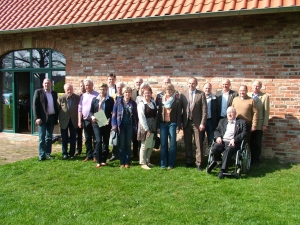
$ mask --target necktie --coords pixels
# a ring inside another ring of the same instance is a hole
[[[189,115],[188,115],[190,120],[191,118],[192,120],[192,115],[193,105],[194,107],[193,102],[193,92],[190,92],[189,97]]]

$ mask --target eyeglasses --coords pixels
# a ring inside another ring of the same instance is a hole
[[[172,89],[166,89],[166,91],[172,91]]]

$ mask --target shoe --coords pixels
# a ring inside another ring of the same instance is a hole
[[[224,177],[223,171],[221,170],[218,176],[219,179],[223,179]]]
[[[95,156],[93,159],[93,162],[97,162],[97,160]]]
[[[130,165],[129,164],[125,164],[125,168],[130,168]]]
[[[156,165],[149,163],[148,164],[147,163],[148,167],[152,168],[153,167]]]
[[[118,159],[114,156],[113,156],[108,160],[111,162],[116,160]]]
[[[212,169],[214,169],[216,167],[217,163],[218,162],[214,161],[207,167],[207,173],[211,173]]]
[[[70,156],[69,159],[72,160],[74,159],[74,156]]]
[[[126,167],[123,165],[120,166],[121,169]]]
[[[106,163],[102,163],[99,165],[103,166],[106,166]]]
[[[174,168],[169,166],[169,167],[166,169],[171,170]]]
[[[46,159],[49,160],[51,160],[55,158],[49,155],[46,155]]]
[[[144,164],[140,166],[142,167],[140,168],[146,169],[144,170],[148,170],[152,169],[145,164]]]
[[[39,158],[38,161],[42,161],[46,160],[46,158]]]
[[[98,164],[94,167],[96,168],[100,168],[101,166],[102,165]]]
[[[79,156],[81,153],[80,152],[76,152],[75,155],[75,156]]]
[[[83,162],[87,162],[87,161],[91,160],[91,159],[87,157],[87,158],[84,159]]]
[[[204,170],[200,165],[198,167],[197,165],[197,169],[200,171],[203,171]]]
[[[63,155],[62,159],[65,160],[69,159],[68,158],[68,156],[67,155]]]
[[[187,168],[194,167],[194,164],[192,163],[186,163],[186,166]]]

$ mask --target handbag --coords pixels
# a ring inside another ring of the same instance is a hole
[[[157,149],[161,148],[160,147],[160,137],[156,137],[155,140],[154,148]]]
[[[117,131],[113,130],[111,130],[110,134],[109,145],[112,146],[118,146],[118,142],[119,140]]]

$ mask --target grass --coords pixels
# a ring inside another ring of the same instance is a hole
[[[248,174],[240,179],[228,178],[217,180],[217,170],[210,174],[199,172],[194,168],[185,168],[181,153],[179,156],[178,167],[170,171],[156,167],[149,171],[142,170],[135,161],[130,169],[119,169],[118,162],[109,163],[107,167],[95,169],[95,163],[90,162],[84,163],[80,159],[76,161],[62,161],[59,153],[54,160],[38,162],[36,158],[0,166],[0,224],[158,224],[281,224],[298,224],[300,220],[300,197],[299,193],[300,179],[300,165],[294,164],[280,164],[275,160],[264,160],[259,166],[252,168]],[[159,152],[154,152],[153,163],[158,165]]]

